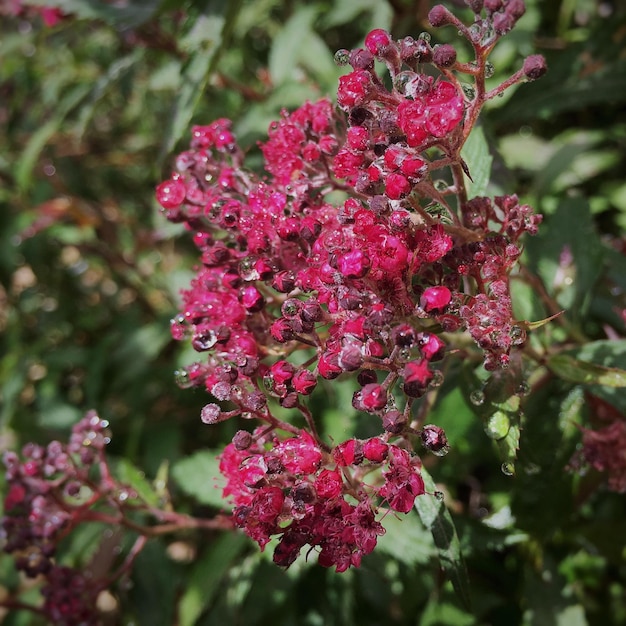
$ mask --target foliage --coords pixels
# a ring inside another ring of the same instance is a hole
[[[256,147],[280,112],[336,93],[337,78],[347,72],[332,61],[336,49],[360,46],[371,28],[385,28],[398,38],[428,30],[437,41],[457,44],[455,28],[430,28],[428,2],[246,1],[206,0],[112,3],[89,0],[35,1],[18,16],[2,16],[0,47],[0,205],[0,322],[3,359],[0,363],[0,450],[19,451],[28,442],[68,441],[84,413],[95,408],[113,433],[98,475],[81,475],[87,489],[113,475],[98,514],[128,514],[124,533],[100,522],[81,524],[60,541],[55,567],[65,577],[70,568],[99,579],[121,575],[96,597],[102,623],[259,624],[597,624],[626,623],[624,481],[626,341],[625,185],[622,174],[626,128],[619,115],[624,103],[624,13],[617,3],[527,1],[527,13],[494,50],[489,90],[516,72],[526,55],[542,52],[550,70],[540,81],[515,86],[489,104],[462,151],[472,177],[466,180],[471,195],[516,194],[545,218],[536,237],[526,237],[520,267],[511,275],[514,315],[528,334],[514,386],[506,376],[490,375],[475,356],[448,363],[443,384],[419,400],[428,422],[444,429],[451,449],[445,457],[423,454],[426,494],[417,498],[416,508],[400,520],[392,511],[382,520],[386,533],[358,568],[337,574],[303,555],[286,570],[271,563],[276,539],[262,552],[225,521],[217,456],[247,422],[242,416],[208,427],[198,418],[210,398],[204,391],[179,389],[173,376],[197,357],[190,347],[169,338],[169,321],[181,307],[180,291],[191,279],[198,254],[184,228],[167,222],[154,200],[154,187],[171,174],[173,149],[186,146],[189,126],[229,116],[251,167],[261,171],[262,153]],[[351,405],[353,387],[328,381],[307,403],[329,442],[371,438],[378,433]],[[10,555],[0,556],[0,603],[6,625],[43,623],[41,585],[20,577]],[[46,27],[37,7],[61,7],[57,22]],[[447,4],[468,20],[472,12],[460,2]],[[120,488],[132,495],[130,505],[119,505]],[[20,496],[2,482],[6,498]],[[458,49],[463,62],[470,50]]]

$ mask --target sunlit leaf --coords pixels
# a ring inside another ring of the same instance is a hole
[[[626,370],[606,367],[596,364],[578,360],[569,355],[563,354],[559,354],[551,357],[547,360],[548,367],[558,376],[571,382],[602,385],[612,387],[626,387]]]
[[[421,471],[427,493],[416,498],[415,507],[425,527],[431,531],[438,554],[440,563],[453,585],[460,602],[466,610],[471,608],[470,588],[468,575],[461,551],[459,539],[451,516],[445,504],[433,495],[436,490],[436,485],[428,472],[423,467]]]
[[[211,505],[218,508],[224,508],[226,504],[222,496],[222,490],[225,484],[225,480],[219,471],[218,451],[210,450],[203,450],[182,459],[173,465],[171,474],[177,484],[186,494],[191,496],[201,503]]]

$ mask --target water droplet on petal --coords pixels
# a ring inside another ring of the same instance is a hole
[[[444,493],[440,491],[435,491],[434,494],[433,494],[438,501],[443,502],[444,500]]]

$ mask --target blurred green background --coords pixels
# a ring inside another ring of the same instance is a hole
[[[112,423],[111,453],[152,481],[167,474],[174,508],[207,517],[224,507],[214,486],[217,453],[239,427],[234,422],[208,428],[198,418],[207,395],[178,389],[173,371],[195,359],[189,347],[170,340],[169,320],[177,311],[178,292],[191,279],[196,253],[183,228],[169,224],[155,207],[154,186],[169,174],[174,152],[185,147],[190,125],[229,116],[253,166],[263,166],[256,144],[280,111],[334,93],[341,69],[332,62],[336,49],[360,46],[370,28],[388,28],[396,38],[429,30],[437,42],[457,42],[455,29],[431,30],[425,20],[432,3],[418,0],[211,0],[207,1],[137,0],[122,3],[70,0],[59,2],[69,16],[48,29],[33,9],[18,18],[0,14],[0,451],[66,437],[72,425],[91,407]],[[240,534],[183,534],[152,541],[138,559],[131,581],[112,590],[114,600],[104,623],[154,625],[272,624],[281,625],[547,625],[626,624],[626,507],[623,495],[607,491],[603,476],[592,472],[580,477],[566,469],[582,438],[577,424],[596,425],[602,400],[624,419],[626,396],[617,389],[554,377],[544,368],[529,367],[528,377],[536,389],[525,400],[517,476],[506,477],[469,396],[480,383],[475,372],[453,364],[428,421],[445,427],[452,449],[448,457],[426,461],[454,516],[469,574],[472,607],[462,604],[441,572],[433,539],[414,512],[405,519],[385,518],[387,533],[359,570],[339,575],[301,559],[285,573]],[[626,177],[626,13],[622,2],[582,0],[528,1],[528,12],[492,54],[494,86],[520,67],[526,54],[541,53],[548,59],[549,73],[538,82],[517,86],[488,106],[481,120],[493,160],[490,194],[517,193],[546,217],[538,236],[526,241],[525,267],[545,284],[545,295],[524,273],[513,280],[517,318],[537,321],[553,313],[550,302],[567,313],[532,335],[537,351],[567,348],[580,359],[626,369],[625,315],[626,305]],[[367,429],[350,406],[351,390],[335,383],[314,396],[311,405],[327,431],[345,437]],[[87,528],[65,542],[63,561],[79,567],[95,555],[102,529]],[[18,577],[8,556],[0,556],[0,595],[37,602],[37,590]],[[15,626],[36,623],[27,611],[6,613],[3,623]],[[448,6],[470,18],[461,1]]]

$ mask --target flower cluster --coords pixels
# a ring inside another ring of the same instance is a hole
[[[91,468],[99,458],[108,442],[107,423],[92,411],[74,426],[69,444],[65,445],[57,441],[52,441],[45,447],[30,443],[23,448],[21,458],[13,451],[6,452],[3,459],[7,471],[6,476],[9,487],[4,502],[5,515],[2,521],[2,534],[5,540],[4,551],[15,554],[18,568],[30,576],[47,573],[52,565],[51,559],[60,535],[77,523],[85,512],[100,495],[90,475]],[[102,476],[100,481],[105,483],[108,477]]]
[[[284,439],[258,431],[254,435],[240,430],[221,456],[220,469],[227,479],[224,495],[232,497],[236,507],[233,514],[235,523],[264,548],[274,534],[281,537],[273,555],[275,562],[286,567],[294,561],[305,544],[320,548],[319,561],[324,566],[334,566],[339,572],[360,564],[361,556],[371,552],[384,529],[375,517],[378,501],[386,502],[390,509],[404,513],[410,511],[416,497],[424,493],[424,484],[419,472],[419,461],[406,450],[386,443],[383,438],[375,437],[365,440],[350,439],[335,447],[331,453],[323,449],[307,431],[301,431],[297,436]],[[365,485],[364,477],[375,472],[380,475],[382,486]]]
[[[486,92],[487,56],[500,36],[524,13],[522,1],[472,2],[476,22],[469,29],[440,5],[431,12],[432,25],[453,24],[468,39],[477,56],[473,63],[459,63],[453,46],[431,46],[429,36],[396,40],[377,28],[366,37],[364,49],[338,51],[336,61],[352,68],[339,82],[336,109],[328,99],[306,104],[270,125],[268,141],[260,145],[267,175],[259,176],[247,168],[228,119],[193,128],[190,148],[178,156],[172,176],[157,187],[156,196],[169,220],[185,224],[198,248],[201,262],[171,328],[175,339],[189,338],[194,349],[207,357],[177,373],[180,384],[204,388],[216,399],[201,412],[204,423],[213,424],[235,416],[260,419],[264,427],[238,436],[220,460],[229,482],[225,492],[235,503],[235,522],[263,546],[272,535],[281,535],[274,560],[288,566],[305,543],[320,549],[320,563],[342,571],[370,552],[382,530],[374,516],[380,505],[405,513],[424,490],[412,441],[418,437],[426,448],[442,455],[447,449],[446,435],[434,426],[422,426],[411,413],[416,400],[441,383],[444,375],[436,366],[451,345],[446,333],[467,332],[483,352],[486,369],[507,368],[511,349],[525,342],[525,331],[513,318],[508,278],[521,253],[520,236],[535,233],[541,218],[514,196],[467,198],[465,180],[471,173],[460,153],[484,103],[517,81],[538,78],[546,68],[541,57],[534,57],[500,87]],[[305,400],[320,382],[350,375],[359,382],[352,406],[379,419],[382,436],[361,442],[352,439],[329,448],[319,436]],[[275,417],[271,399],[303,416],[308,427],[300,429]],[[389,84],[378,74],[376,61],[384,63],[391,77]],[[459,74],[469,75],[474,87],[461,83]]]
[[[570,463],[569,470],[579,471],[591,468],[605,475],[608,489],[618,493],[626,493],[626,417],[611,404],[592,394],[586,394],[587,405],[591,412],[591,418],[596,428],[581,428],[582,434],[582,446],[574,455]]]
[[[79,524],[97,518],[92,515],[94,506],[102,499],[114,499],[122,505],[131,492],[121,489],[110,477],[104,461],[104,449],[109,441],[108,422],[102,419],[94,412],[90,412],[75,425],[68,444],[53,441],[44,447],[30,443],[25,446],[20,457],[12,451],[6,452],[3,459],[5,465],[8,488],[4,501],[4,516],[1,521],[0,534],[5,552],[13,555],[17,568],[29,577],[43,576],[45,580],[41,591],[45,599],[43,610],[52,623],[66,626],[98,623],[94,600],[102,589],[102,582],[85,578],[80,572],[57,564],[54,559],[59,541]]]

